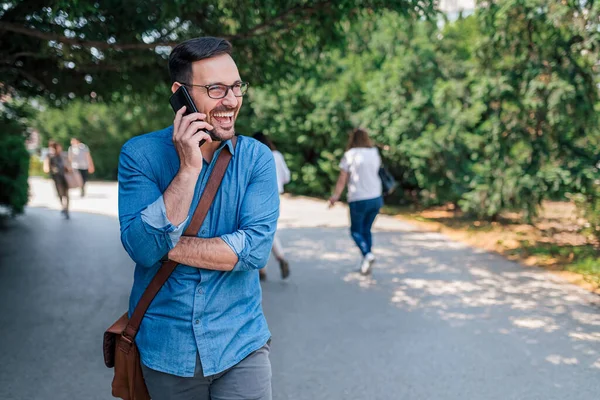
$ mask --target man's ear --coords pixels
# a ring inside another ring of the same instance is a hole
[[[172,94],[176,92],[178,88],[182,86],[179,82],[174,82],[171,87]]]

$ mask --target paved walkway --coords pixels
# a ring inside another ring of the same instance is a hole
[[[384,215],[376,221],[377,262],[372,279],[357,274],[358,254],[348,235],[346,207],[327,210],[324,202],[300,198],[285,198],[282,204],[281,235],[293,267],[290,281],[280,282],[276,263],[267,265],[269,280],[264,283],[264,309],[273,334],[272,355],[274,400],[353,399],[473,399],[569,399],[592,400],[600,395],[600,298],[539,269],[522,267],[499,257],[448,240],[440,234],[422,232]],[[73,190],[72,220],[62,220],[50,182],[32,178],[32,198],[26,214],[0,229],[0,399],[110,399],[111,371],[103,366],[101,355],[101,333],[126,305],[134,267],[120,245],[116,215],[116,184],[92,183],[84,200]]]

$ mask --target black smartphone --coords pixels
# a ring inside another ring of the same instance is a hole
[[[187,115],[198,111],[186,87],[182,85],[170,97],[169,101],[175,113],[185,106],[186,110],[183,115]],[[204,129],[202,130],[210,135],[213,140],[216,140],[212,132],[208,130]],[[206,142],[203,140],[199,144],[200,147]]]

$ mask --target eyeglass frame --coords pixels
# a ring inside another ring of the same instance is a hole
[[[247,91],[249,87],[250,83],[248,82],[240,81],[231,85],[227,85],[219,83],[204,85],[191,84],[183,82],[178,82],[182,85],[193,87],[202,87],[206,89],[206,92],[209,98],[214,99],[220,99],[225,98],[228,94],[230,90],[231,90],[235,97],[243,97]],[[221,97],[216,98],[210,96],[210,92],[209,88],[215,86],[222,86],[226,87],[225,94]],[[246,91],[239,96],[235,95],[233,91],[233,87],[242,84],[246,84]]]

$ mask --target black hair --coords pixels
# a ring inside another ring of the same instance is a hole
[[[198,61],[224,54],[231,55],[232,49],[231,43],[224,39],[212,37],[199,37],[182,42],[173,49],[169,57],[169,71],[172,83],[177,82],[191,83],[192,75],[192,63]]]

